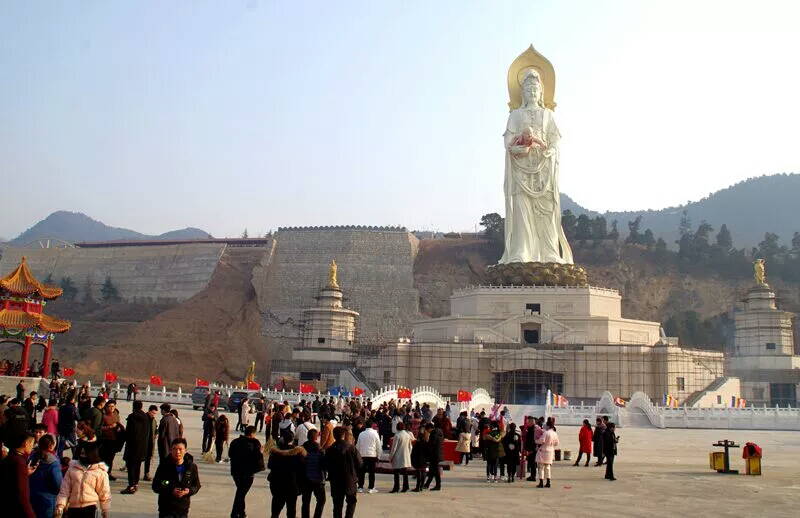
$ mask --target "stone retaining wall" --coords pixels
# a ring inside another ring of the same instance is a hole
[[[70,277],[74,285],[79,291],[78,298],[84,298],[88,286],[97,301],[100,297],[100,288],[108,276],[125,301],[184,301],[202,290],[207,286],[225,248],[225,244],[192,243],[188,244],[133,247],[32,249],[10,248],[4,250],[0,265],[0,272],[5,275],[17,266],[22,256],[26,257],[31,270],[41,281],[51,274],[54,284],[58,284],[63,277]]]
[[[344,306],[360,313],[357,339],[362,342],[391,341],[410,332],[410,322],[418,318],[419,292],[414,288],[413,267],[418,248],[418,240],[404,229],[390,228],[360,228],[346,227],[280,229],[275,235],[275,248],[271,265],[264,275],[254,276],[254,282],[264,320],[264,333],[267,338],[272,359],[290,358],[292,348],[302,342],[301,309],[315,305],[315,297],[326,281],[331,260],[335,259],[338,266],[338,279],[345,297]]]

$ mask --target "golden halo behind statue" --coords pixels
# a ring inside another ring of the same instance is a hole
[[[543,86],[543,100],[545,107],[554,110],[556,106],[554,99],[555,81],[555,73],[553,64],[531,46],[516,58],[509,67],[508,75],[509,105],[510,111],[520,107],[522,101],[521,94],[521,82],[526,71],[532,68],[536,69],[540,76]]]

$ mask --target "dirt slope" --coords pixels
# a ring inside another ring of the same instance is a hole
[[[180,382],[191,383],[197,376],[212,380],[235,381],[243,378],[250,361],[255,361],[261,369],[267,367],[267,350],[260,333],[261,320],[251,279],[253,267],[265,253],[265,249],[228,247],[223,255],[207,288],[190,299],[143,322],[130,326],[119,336],[111,338],[112,345],[96,347],[76,365],[78,372],[90,374],[97,379],[106,369],[145,380],[152,374],[160,375],[167,382]]]

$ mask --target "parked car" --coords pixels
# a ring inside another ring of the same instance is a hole
[[[241,403],[244,398],[248,398],[250,397],[248,393],[243,391],[233,391],[228,399],[227,406],[229,412],[237,412]]]
[[[204,407],[207,395],[211,392],[220,391],[219,408],[226,408],[228,404],[228,396],[223,390],[213,389],[213,391],[208,387],[204,386],[196,386],[193,390],[191,398],[192,400],[192,405],[195,410],[200,409]]]
[[[193,409],[197,410],[203,408],[205,404],[206,397],[210,392],[210,388],[206,386],[196,386],[193,390],[191,397]]]

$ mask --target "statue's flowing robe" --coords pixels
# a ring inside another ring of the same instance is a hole
[[[504,138],[506,154],[504,190],[506,205],[505,232],[505,251],[499,262],[503,264],[515,262],[549,262],[565,264],[573,264],[572,251],[565,237],[561,223],[561,213],[558,176],[558,144],[560,135],[551,110],[542,108],[519,108],[510,113]],[[535,135],[546,143],[545,149],[534,147],[529,154],[523,155],[517,139],[527,127],[532,128]]]

